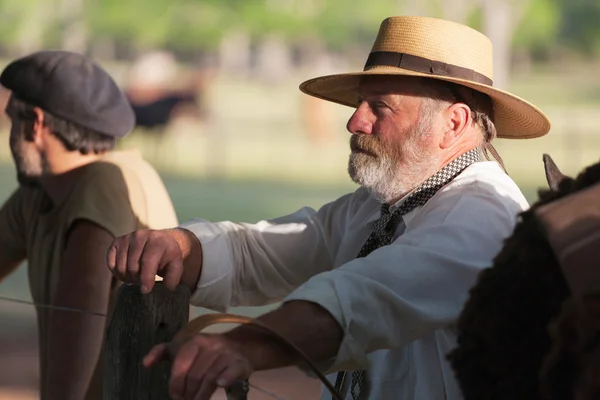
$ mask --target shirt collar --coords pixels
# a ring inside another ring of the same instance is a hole
[[[365,221],[365,225],[370,224],[377,220],[381,217],[381,203],[375,200],[373,202],[375,206],[372,213],[368,217]],[[408,197],[412,192],[409,192],[399,200],[390,206],[390,212],[392,213],[397,210]],[[403,219],[406,217],[410,217],[413,213],[415,211],[422,207],[418,207],[401,217]]]

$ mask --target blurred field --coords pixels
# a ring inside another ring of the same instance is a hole
[[[274,87],[240,81],[218,79],[210,89],[208,99],[211,115],[210,122],[200,125],[190,120],[180,120],[170,127],[164,139],[160,141],[136,132],[122,143],[120,147],[139,147],[159,169],[172,196],[180,222],[198,216],[213,220],[227,219],[251,222],[292,212],[303,206],[317,207],[355,188],[346,176],[346,164],[348,153],[348,134],[345,130],[345,121],[352,109],[328,104],[324,105],[335,117],[336,125],[328,140],[318,143],[311,141],[303,129],[300,115],[302,95],[296,87],[305,76],[292,81]],[[549,135],[540,139],[521,141],[500,140],[495,143],[506,164],[508,171],[532,202],[539,187],[545,187],[542,159],[542,153],[550,153],[565,173],[574,174],[600,158],[600,136],[597,131],[600,96],[600,79],[574,67],[567,71],[543,71],[515,76],[513,90],[541,107],[553,120],[553,129]],[[7,392],[8,388],[23,388],[23,399],[32,399],[36,397],[37,377],[36,333],[33,309],[28,306],[0,302],[0,389],[0,399],[20,399],[16,392]],[[289,399],[292,393],[316,390],[316,383],[291,370],[261,373],[256,380],[260,385],[283,394],[287,386]],[[6,131],[0,132],[0,194],[0,201],[4,200],[16,186],[8,149]],[[25,269],[21,268],[0,285],[0,295],[29,300]],[[260,314],[269,308],[240,308],[231,311],[248,315]],[[207,311],[199,309],[195,314]]]
[[[183,120],[170,128],[162,144],[172,150],[154,162],[171,171],[194,176],[248,179],[258,178],[292,183],[303,182],[348,185],[346,170],[349,135],[344,126],[352,112],[352,108],[321,102],[324,111],[333,115],[330,133],[319,144],[310,138],[302,115],[304,95],[298,89],[298,84],[310,76],[300,76],[275,86],[227,78],[217,79],[209,89],[207,97],[212,119],[201,126]],[[600,76],[588,73],[595,68],[594,64],[572,65],[552,68],[542,67],[516,73],[508,90],[523,97],[542,109],[552,121],[552,130],[546,137],[529,140],[496,140],[495,145],[506,163],[509,172],[519,184],[527,188],[545,185],[541,154],[549,152],[566,173],[575,174],[584,166],[598,161],[600,140],[598,112],[600,108]],[[123,146],[143,146],[149,152],[157,145],[135,133],[123,142]]]

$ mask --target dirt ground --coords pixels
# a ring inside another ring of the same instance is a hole
[[[320,394],[319,382],[301,375],[297,371],[290,369],[282,369],[282,370],[267,372],[260,372],[253,375],[251,382],[287,400],[295,400],[318,399]],[[36,387],[10,386],[0,386],[0,400],[35,400],[39,399],[39,394]],[[273,400],[273,397],[251,388],[248,398],[251,400]],[[213,396],[212,400],[227,400],[223,391],[219,391]]]

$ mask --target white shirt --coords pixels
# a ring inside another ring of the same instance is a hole
[[[494,161],[473,163],[424,205],[405,215],[399,224],[394,242],[376,250],[363,259],[355,258],[380,215],[381,206],[363,187],[318,209],[303,208],[290,215],[254,224],[226,222],[214,223],[198,219],[181,224],[199,238],[203,248],[202,274],[191,300],[193,305],[224,311],[230,306],[263,305],[277,301],[305,300],[317,303],[329,311],[343,328],[344,336],[337,357],[321,366],[329,372],[350,368],[367,367],[371,387],[369,399],[397,399],[408,400],[463,399],[445,355],[455,346],[455,334],[452,328],[479,272],[488,266],[514,228],[517,214],[529,207],[526,200],[517,186]],[[322,399],[332,399],[324,390]],[[334,383],[335,372],[327,377]]]

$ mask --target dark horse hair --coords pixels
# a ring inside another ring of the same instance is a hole
[[[600,295],[590,295],[582,298],[573,298],[565,301],[560,316],[550,326],[550,333],[552,340],[552,346],[543,364],[540,376],[540,390],[545,399],[552,400],[594,400],[600,398],[600,333]]]
[[[547,400],[540,391],[540,373],[544,358],[549,351],[552,343],[548,328],[549,324],[558,317],[563,304],[570,294],[559,265],[535,218],[533,209],[600,182],[600,162],[588,167],[574,179],[566,177],[557,184],[555,190],[544,190],[539,192],[539,200],[519,215],[518,221],[511,236],[506,239],[503,247],[494,259],[491,267],[482,271],[475,286],[470,291],[469,297],[457,322],[457,347],[447,355],[466,400]]]

